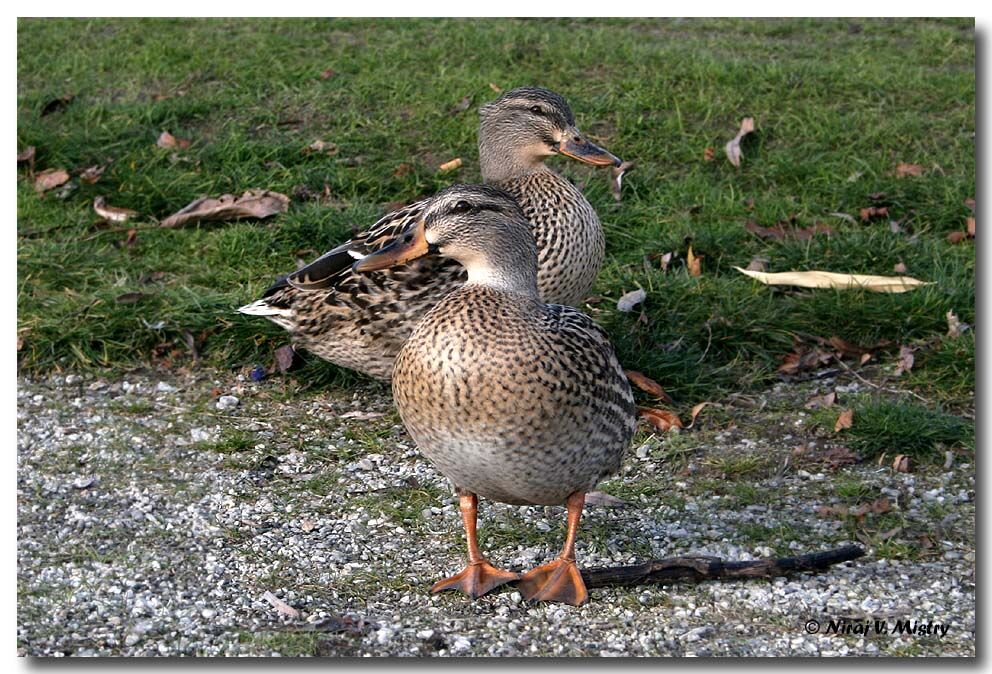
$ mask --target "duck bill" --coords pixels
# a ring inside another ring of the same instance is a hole
[[[622,160],[603,148],[591,142],[576,129],[572,129],[559,144],[558,151],[561,154],[594,166],[620,166]]]
[[[425,222],[421,220],[394,242],[354,263],[352,267],[353,271],[360,273],[381,270],[404,264],[421,257],[431,252],[431,247],[425,237]]]

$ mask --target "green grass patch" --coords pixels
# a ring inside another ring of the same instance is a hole
[[[974,425],[962,418],[927,408],[920,404],[874,398],[857,404],[854,408],[853,427],[843,432],[842,436],[852,449],[867,456],[876,456],[882,453],[910,455],[922,459],[933,457],[941,447],[951,448],[974,443]]]
[[[944,235],[964,225],[966,198],[975,196],[975,42],[973,21],[924,19],[857,20],[805,19],[580,19],[530,20],[346,19],[44,19],[18,21],[17,144],[37,146],[36,168],[107,166],[97,184],[71,180],[71,191],[38,196],[25,169],[18,173],[18,363],[23,372],[73,368],[111,369],[191,363],[190,335],[204,364],[234,369],[268,363],[287,335],[263,319],[235,314],[235,308],[258,297],[275,276],[330,248],[382,215],[390,202],[413,200],[456,181],[477,181],[475,108],[496,96],[490,88],[537,84],[562,92],[572,103],[579,125],[620,156],[637,161],[620,204],[613,202],[603,172],[558,159],[553,165],[583,186],[606,228],[609,253],[595,291],[605,298],[591,313],[611,334],[624,365],[658,379],[681,406],[769,384],[796,334],[834,335],[866,346],[888,339],[895,345],[945,332],[947,310],[974,324],[975,252],[973,244],[950,245]],[[326,184],[331,197],[325,204],[295,198],[288,212],[264,223],[222,223],[170,230],[154,223],[201,196],[261,187],[296,195],[301,187],[320,193]],[[900,295],[770,289],[733,271],[756,257],[767,259],[770,272],[804,268],[889,275],[898,261],[931,286]],[[974,345],[950,344],[924,358],[907,384],[938,400],[969,406],[974,388]],[[123,245],[125,232],[95,229],[92,201],[98,196],[141,213],[135,245]],[[823,221],[834,233],[806,240],[760,240],[743,227],[749,219],[766,226],[791,216],[803,228]],[[296,377],[315,386],[352,386],[360,378],[312,359]],[[744,164],[736,170],[720,154],[745,114],[756,117],[758,132],[746,140]],[[616,312],[613,300],[638,285],[648,290],[643,316]],[[161,149],[154,142],[163,129],[193,142],[185,151]],[[861,223],[857,211],[868,204],[887,205],[890,218]],[[702,260],[702,277],[688,276],[683,259],[690,244]],[[337,144],[335,156],[299,152],[317,138]],[[76,96],[63,110],[41,116],[45,103],[66,93]],[[920,164],[924,175],[900,179],[893,172],[898,162]],[[437,163],[458,156],[466,163],[455,175],[438,174]],[[646,255],[677,252],[667,272]],[[466,94],[473,98],[470,111],[451,112]],[[140,302],[121,303],[118,296],[142,292]],[[714,162],[702,159],[706,147],[717,148]]]

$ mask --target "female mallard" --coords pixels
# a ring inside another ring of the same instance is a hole
[[[352,272],[351,263],[390,244],[421,217],[427,199],[386,215],[364,233],[334,249],[273,285],[259,301],[239,308],[242,313],[264,316],[291,332],[295,342],[323,359],[388,381],[396,354],[418,321],[439,300],[465,280],[465,273],[456,262],[437,258],[423,259],[371,277]],[[574,117],[565,99],[555,93],[541,88],[517,88],[480,109],[479,160],[484,181],[504,188],[517,200],[529,220],[539,253],[537,284],[543,300],[575,306],[587,295],[601,267],[605,245],[604,236],[597,214],[578,189],[543,163],[546,158],[559,153],[596,166],[619,165],[620,159],[587,140],[575,126]]]
[[[431,590],[458,589],[476,598],[501,584],[519,579],[519,588],[527,599],[564,601],[578,606],[588,597],[575,561],[574,543],[586,492],[618,469],[636,428],[633,393],[606,334],[587,316],[575,308],[542,302],[538,284],[538,254],[528,221],[513,196],[494,187],[457,185],[442,191],[423,205],[418,222],[400,239],[355,263],[354,271],[364,273],[392,268],[433,253],[456,261],[466,269],[467,281],[435,305],[424,317],[400,351],[393,369],[391,389],[403,423],[421,450],[457,488],[468,545],[468,565],[461,573],[436,583]],[[479,550],[476,539],[477,496],[513,504],[568,505],[568,533],[560,557],[521,576],[492,567]]]

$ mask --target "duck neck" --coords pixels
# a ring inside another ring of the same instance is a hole
[[[512,293],[538,299],[539,295],[537,285],[537,255],[536,248],[532,240],[510,240],[504,239],[496,246],[462,261],[468,273],[467,285],[485,286],[504,292]]]
[[[480,166],[483,182],[496,184],[534,173],[550,171],[543,162],[547,157],[544,146],[539,144],[523,147],[506,142],[498,142],[493,138],[498,134],[488,130],[485,124],[480,128],[479,146]]]

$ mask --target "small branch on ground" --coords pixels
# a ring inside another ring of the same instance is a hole
[[[838,363],[849,373],[863,383],[876,389],[891,393],[900,394],[908,394],[927,404],[931,404],[929,400],[911,390],[888,388],[875,383],[867,379],[862,376],[848,365],[843,362],[841,358],[834,356],[834,360]]]
[[[806,554],[795,557],[769,558],[750,561],[726,561],[712,556],[692,556],[665,558],[631,566],[590,568],[582,570],[582,578],[588,588],[616,586],[633,586],[647,584],[662,584],[680,581],[697,582],[712,580],[728,580],[777,577],[799,572],[821,571],[833,565],[862,557],[866,553],[860,546],[850,545],[830,550]]]

